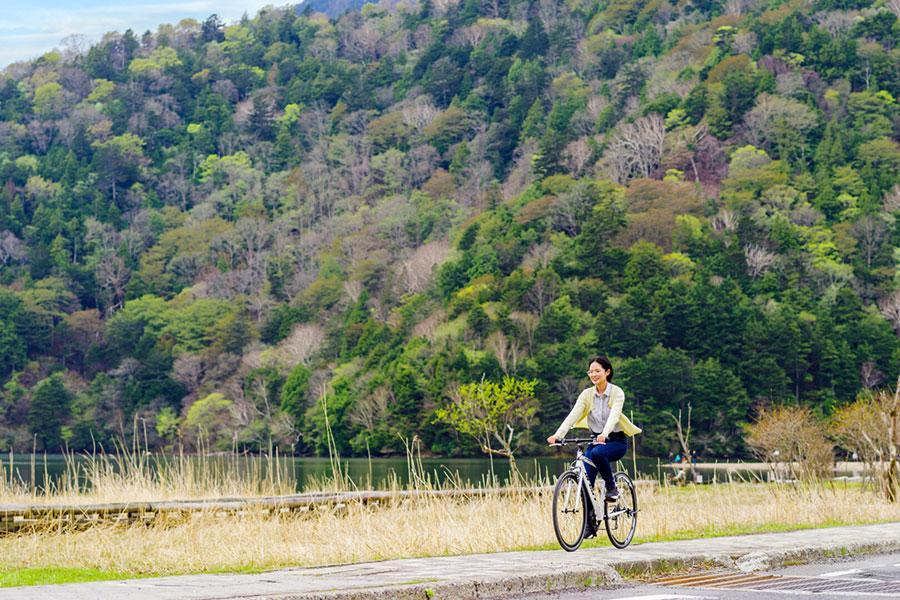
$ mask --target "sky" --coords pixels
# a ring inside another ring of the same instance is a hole
[[[104,33],[111,31],[123,32],[130,27],[138,36],[148,30],[155,32],[160,23],[176,24],[184,18],[193,18],[202,21],[215,12],[226,23],[237,21],[245,11],[251,18],[262,6],[271,5],[299,4],[299,0],[134,0],[130,2],[122,0],[0,0],[0,70],[13,62],[35,58],[55,48],[62,48],[61,40],[73,34],[84,35],[91,44],[100,40]]]

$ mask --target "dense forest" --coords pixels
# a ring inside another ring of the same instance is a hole
[[[422,0],[373,5],[331,19],[310,9],[268,8],[235,24],[187,20],[146,33],[112,32],[90,47],[71,37],[63,47],[0,73],[0,447],[19,451],[106,448],[137,435],[152,448],[265,449],[325,453],[327,426],[342,454],[398,453],[416,435],[426,451],[444,455],[477,454],[479,447],[435,417],[461,385],[510,377],[533,382],[538,409],[522,441],[524,451],[537,451],[587,382],[587,357],[609,354],[635,421],[645,429],[637,449],[650,456],[676,448],[672,414],[691,405],[695,448],[708,457],[746,454],[742,426],[770,405],[802,404],[825,416],[866,390],[891,384],[900,370],[900,149],[898,0]]]

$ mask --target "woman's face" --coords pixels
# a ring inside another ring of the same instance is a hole
[[[606,382],[609,371],[605,369],[599,362],[592,362],[589,367],[588,376],[594,385],[598,385]]]

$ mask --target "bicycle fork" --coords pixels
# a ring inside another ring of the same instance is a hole
[[[599,524],[601,520],[600,515],[603,514],[602,506],[598,504],[597,500],[591,491],[586,471],[582,463],[578,463],[577,468],[579,473],[578,490],[579,498],[575,499],[580,503],[580,495],[584,493],[589,500],[594,513],[595,524]],[[581,461],[588,463],[593,467],[596,465],[587,458],[583,456]]]

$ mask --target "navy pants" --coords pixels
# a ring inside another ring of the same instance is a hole
[[[590,481],[591,487],[593,488],[598,470],[604,481],[607,490],[611,490],[615,485],[612,471],[611,464],[619,460],[624,457],[628,449],[628,442],[627,437],[622,436],[620,439],[617,435],[616,439],[607,439],[605,444],[593,444],[586,449],[585,454],[598,468],[595,468],[585,462],[586,471]]]

